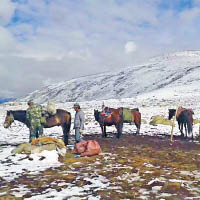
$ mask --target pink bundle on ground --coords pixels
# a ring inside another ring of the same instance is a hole
[[[84,140],[80,142],[75,145],[75,153],[77,153],[81,155],[82,156],[91,156],[100,154],[102,151],[100,146],[98,142],[94,140],[88,140],[86,141]]]

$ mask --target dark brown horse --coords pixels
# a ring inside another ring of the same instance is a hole
[[[117,130],[117,138],[120,138],[122,134],[123,123],[129,123],[134,122],[137,128],[136,134],[139,134],[141,123],[141,114],[138,109],[131,109],[130,111],[131,115],[131,119],[129,120],[124,120],[123,113],[123,108],[113,109],[115,108],[109,108],[109,109],[111,112],[111,114],[107,116],[102,116],[102,112],[98,111],[99,110],[94,110],[94,114],[95,120],[99,122],[102,132],[102,137],[107,137],[106,128],[106,126],[116,125],[115,126]]]
[[[181,107],[179,108],[178,109],[176,119],[178,123],[179,129],[181,133],[181,138],[187,138],[188,133],[190,135],[191,133],[192,137],[192,141],[193,139],[193,131],[192,133],[193,125],[193,116],[194,112],[190,109],[186,109]],[[168,119],[170,120],[174,115],[175,117],[176,109],[169,109],[169,115]],[[185,128],[185,135],[184,137],[183,129],[183,125]]]
[[[46,118],[46,123],[44,124],[44,128],[50,128],[56,126],[61,126],[63,131],[63,135],[65,144],[67,145],[68,143],[69,134],[71,125],[71,113],[61,109],[57,109],[55,115],[50,116]],[[19,121],[23,123],[29,128],[30,128],[30,126],[29,122],[26,117],[26,110],[14,110],[16,111],[9,110],[11,111],[7,111],[7,114],[5,119],[4,126],[5,128],[9,128],[10,126],[14,121],[15,120]]]

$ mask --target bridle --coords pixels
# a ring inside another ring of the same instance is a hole
[[[10,113],[10,114],[6,116],[6,121],[5,119],[4,126],[5,128],[9,128],[14,121],[14,117],[12,113]]]
[[[10,131],[13,132],[17,133],[22,130],[23,126],[24,127],[24,123],[23,125],[18,131],[15,131],[11,129],[11,124],[14,122],[15,125],[14,117],[12,113],[9,114],[9,116],[8,114],[4,123],[4,127],[7,128],[9,128]]]

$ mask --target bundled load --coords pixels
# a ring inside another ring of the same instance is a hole
[[[39,153],[45,150],[50,151],[55,150],[57,151],[59,155],[64,156],[66,152],[66,148],[64,143],[61,139],[57,139],[49,137],[40,137],[42,138],[33,139],[31,143],[25,143],[21,144],[11,152],[14,154],[18,154],[21,153],[28,154]]]
[[[91,156],[100,154],[102,151],[100,146],[98,142],[94,140],[82,140],[81,142],[77,143],[76,142],[75,148],[75,152],[76,154],[80,154],[80,156]]]
[[[148,123],[151,125],[155,125],[153,126],[160,124],[164,125],[168,125],[172,126],[172,121],[171,121],[167,119],[162,116],[160,116],[156,115],[158,116],[153,116],[151,117],[151,121]]]
[[[56,113],[56,108],[54,103],[55,102],[49,101],[47,105],[47,112],[51,115],[55,115]]]
[[[130,122],[134,121],[134,119],[131,114],[131,109],[127,108],[123,108],[123,120],[126,121],[130,121]]]

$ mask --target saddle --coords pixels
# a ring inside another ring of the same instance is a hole
[[[56,115],[56,113],[49,113],[48,111],[45,111],[44,115],[43,113],[43,117],[45,117],[47,119],[52,117]]]
[[[176,117],[179,117],[181,113],[185,111],[185,110],[189,111],[191,114],[195,114],[194,113],[192,109],[186,109],[182,107],[179,107],[177,113]]]
[[[182,107],[179,107],[177,111],[177,113],[176,117],[179,117],[181,113],[185,111],[186,109]]]
[[[111,117],[112,112],[108,112],[102,111],[101,114],[101,116],[106,117],[104,118]]]
[[[112,116],[111,114],[109,115],[104,117],[103,120],[107,119],[105,120],[111,120]]]
[[[132,115],[131,110],[132,109],[127,108],[123,108],[123,117],[124,121],[127,121],[134,122],[134,115]]]

